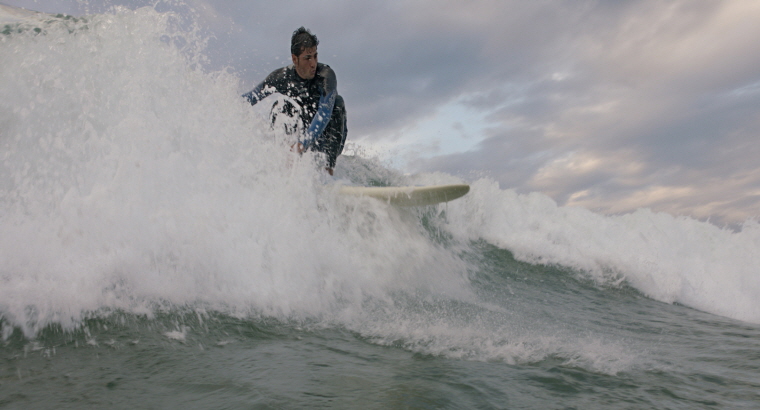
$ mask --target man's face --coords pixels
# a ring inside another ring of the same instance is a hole
[[[317,50],[316,46],[311,48],[305,48],[299,56],[292,54],[292,60],[298,75],[302,78],[308,80],[315,77],[317,65]]]

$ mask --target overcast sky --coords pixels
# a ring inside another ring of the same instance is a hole
[[[291,31],[304,24],[320,38],[319,60],[334,67],[349,113],[349,140],[362,150],[378,155],[405,172],[442,171],[471,180],[486,176],[498,180],[502,188],[546,193],[562,205],[577,205],[605,213],[627,212],[641,207],[725,223],[737,223],[760,215],[760,0],[587,1],[446,1],[438,0],[366,1],[271,1],[195,0],[186,2],[200,15],[199,22],[216,36],[208,48],[213,67],[230,66],[241,78],[241,93],[250,89],[272,70],[288,63]],[[0,0],[6,4],[42,11],[79,15],[103,11],[112,3],[134,7],[156,1]]]

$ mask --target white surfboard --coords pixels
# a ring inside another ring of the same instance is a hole
[[[344,195],[363,196],[374,198],[384,201],[392,205],[406,207],[431,205],[450,201],[461,197],[468,193],[470,189],[469,185],[463,184],[454,184],[450,185],[422,186],[392,187],[370,187],[344,186],[340,188],[339,192]]]

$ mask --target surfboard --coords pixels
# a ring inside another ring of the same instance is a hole
[[[420,186],[392,187],[376,187],[344,186],[340,188],[339,192],[344,195],[359,196],[364,196],[381,200],[395,206],[405,207],[422,206],[431,205],[450,201],[461,197],[468,193],[470,189],[469,185],[465,184],[452,184],[450,185]]]

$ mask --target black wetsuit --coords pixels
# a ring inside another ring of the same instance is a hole
[[[293,65],[287,66],[274,71],[251,91],[243,95],[253,106],[264,98],[276,92],[288,96],[301,107],[298,115],[306,131],[302,142],[305,148],[324,153],[327,157],[327,164],[329,168],[334,168],[337,157],[341,154],[346,140],[347,130],[345,105],[342,98],[337,92],[337,82],[335,74],[328,65],[319,63],[314,78],[309,80],[302,79],[297,73]],[[296,115],[292,107],[283,107],[283,112],[291,116]]]

